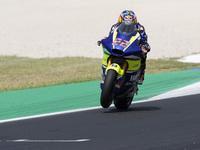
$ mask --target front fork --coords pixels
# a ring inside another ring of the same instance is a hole
[[[101,83],[101,88],[103,88],[103,86],[108,70],[112,70],[111,69],[116,71],[118,75],[115,86],[114,91],[115,92],[119,89],[122,84],[121,85],[122,78],[125,73],[127,69],[128,64],[126,60],[123,59],[123,60],[122,64],[118,64],[116,60],[116,62],[112,60],[115,59],[112,55],[108,60],[108,63],[106,68],[105,71],[103,79]]]
[[[108,61],[108,66],[107,64],[106,72],[111,69],[115,70],[118,74],[118,76],[123,76],[127,68],[127,64],[128,64],[126,60],[122,59],[120,59],[124,61],[122,62],[124,63],[120,64],[119,63],[114,61],[113,63],[113,58],[114,60],[113,56],[111,56]]]

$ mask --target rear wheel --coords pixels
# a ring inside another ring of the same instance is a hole
[[[112,96],[115,85],[115,84],[117,77],[117,72],[114,70],[109,70],[107,73],[106,79],[105,79],[101,94],[100,102],[102,107],[104,108],[108,108],[112,103]]]
[[[122,98],[116,99],[114,100],[114,104],[117,109],[125,109],[129,108],[130,104],[131,105],[133,97],[132,98],[130,97],[126,98]]]

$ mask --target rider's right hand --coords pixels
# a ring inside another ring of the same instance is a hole
[[[97,45],[100,46],[101,46],[102,42],[101,41],[97,41]]]
[[[108,38],[106,37],[105,37],[101,40],[97,41],[97,45],[100,46],[101,46],[102,42],[102,40]]]

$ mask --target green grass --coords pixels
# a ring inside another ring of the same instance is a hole
[[[35,88],[48,86],[65,84],[81,82],[96,80],[101,80],[101,59],[78,57],[53,58],[31,59],[33,58],[10,56],[0,56],[0,92],[7,91],[18,90],[30,88]],[[200,64],[188,63],[184,63],[178,62],[174,59],[170,59],[168,60],[147,60],[147,66],[146,73],[152,73],[167,72],[177,70],[189,69],[194,68],[200,68]]]

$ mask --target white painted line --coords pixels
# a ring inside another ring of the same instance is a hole
[[[32,143],[30,142],[43,143],[53,143],[51,142],[58,143],[66,143],[81,142],[86,142],[91,140],[89,139],[83,139],[69,140],[37,140],[23,139],[19,139],[15,140],[6,140],[6,142],[15,142],[13,143],[20,142],[27,142]]]
[[[44,117],[59,115],[65,114],[78,112],[83,111],[98,109],[103,108],[99,106],[97,107],[85,108],[81,109],[71,110],[58,112],[45,114],[32,116],[24,117],[17,118],[4,120],[0,120],[0,124],[3,123],[17,121],[31,119],[39,118]]]
[[[200,59],[198,58],[200,58],[200,54],[192,54],[194,55],[190,55],[178,60],[180,62],[193,63],[200,63]]]

